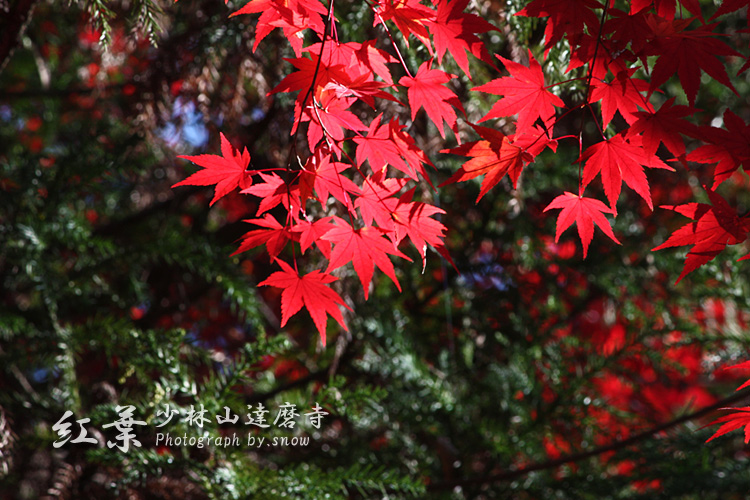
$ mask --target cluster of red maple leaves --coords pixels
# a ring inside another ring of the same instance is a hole
[[[391,43],[389,52],[377,46],[377,40],[351,41],[338,40],[334,0],[253,0],[231,15],[260,14],[255,29],[255,48],[272,31],[280,28],[296,55],[287,61],[295,68],[270,93],[296,93],[292,142],[286,164],[276,169],[255,170],[247,150],[240,152],[221,134],[221,155],[183,156],[203,168],[177,185],[217,185],[212,204],[234,190],[260,198],[256,215],[246,221],[258,227],[244,236],[237,253],[263,245],[280,268],[259,285],[281,288],[282,326],[303,307],[308,310],[324,342],[328,314],[346,329],[340,307],[348,307],[331,286],[334,271],[351,262],[367,297],[376,266],[400,288],[390,256],[410,260],[398,247],[408,238],[425,262],[428,245],[450,260],[443,242],[445,227],[436,217],[444,211],[414,197],[417,184],[431,184],[425,168],[433,166],[398,117],[377,111],[386,100],[408,107],[413,121],[422,108],[444,139],[446,125],[453,131],[460,146],[444,151],[469,158],[445,184],[483,177],[478,200],[507,175],[515,187],[523,171],[544,149],[556,150],[559,140],[578,140],[578,187],[556,197],[544,211],[559,209],[556,239],[575,222],[586,256],[596,226],[618,244],[607,215],[616,216],[623,182],[654,210],[646,169],[668,169],[691,162],[714,165],[714,185],[705,189],[711,204],[695,203],[666,207],[692,220],[653,250],[690,245],[681,279],[722,252],[727,245],[744,243],[750,230],[750,217],[741,215],[715,190],[741,167],[750,172],[750,127],[729,109],[723,114],[723,127],[692,123],[702,71],[735,93],[727,68],[741,65],[740,74],[750,67],[750,62],[715,31],[717,18],[749,5],[747,0],[727,1],[705,16],[698,0],[636,0],[629,2],[585,0],[534,0],[516,15],[546,19],[544,58],[561,41],[570,47],[568,71],[581,76],[566,82],[546,83],[542,66],[530,51],[526,64],[497,56],[506,75],[471,90],[500,96],[480,122],[501,118],[513,125],[513,134],[467,122],[480,139],[461,144],[457,117],[466,114],[450,83],[458,77],[440,69],[447,52],[470,80],[469,54],[493,67],[495,63],[478,35],[498,29],[478,15],[467,12],[468,0],[433,0],[430,6],[415,0],[370,0],[373,26],[381,26]],[[556,124],[575,110],[596,124],[601,140],[584,145],[583,135],[556,136]],[[431,58],[415,69],[406,64],[398,45],[406,49],[415,40],[425,46]],[[329,262],[324,270],[300,271],[297,258],[314,246]],[[567,104],[552,89],[572,82],[585,82],[585,94],[579,103]],[[684,105],[661,88],[676,75],[685,93]],[[586,195],[586,189],[599,177],[607,203]],[[373,109],[368,125],[351,108],[359,101]],[[701,145],[687,152],[685,138]],[[304,39],[317,37],[317,42],[305,46]],[[305,124],[306,140],[297,140]]]

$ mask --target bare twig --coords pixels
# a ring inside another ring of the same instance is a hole
[[[526,475],[532,472],[551,469],[570,463],[578,462],[601,455],[605,453],[619,450],[650,438],[657,434],[682,424],[705,416],[716,410],[732,404],[750,395],[750,390],[737,392],[711,405],[684,415],[631,436],[625,439],[615,441],[609,444],[588,450],[562,456],[558,458],[532,464],[512,470],[488,475],[483,477],[463,479],[433,483],[427,489],[431,491],[446,490],[461,486],[478,486],[492,483],[510,481]]]
[[[0,73],[2,73],[28,24],[37,0],[17,0],[11,7],[9,12],[0,16],[1,21],[0,24]]]

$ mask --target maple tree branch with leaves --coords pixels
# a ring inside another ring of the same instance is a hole
[[[580,0],[567,4],[550,0],[533,0],[515,15],[546,19],[544,52],[541,60],[529,50],[527,64],[496,55],[508,75],[471,88],[481,94],[499,96],[489,111],[474,124],[451,87],[460,77],[444,70],[451,62],[471,81],[469,56],[496,70],[480,36],[498,29],[468,9],[468,0],[438,0],[430,7],[413,0],[368,2],[374,26],[382,25],[395,57],[372,41],[339,41],[332,0],[324,7],[316,0],[298,0],[287,6],[265,0],[252,0],[232,15],[259,14],[253,51],[270,32],[281,30],[297,57],[288,60],[296,71],[284,77],[268,95],[297,92],[285,180],[270,170],[251,170],[249,152],[239,153],[222,133],[222,155],[185,156],[203,169],[176,185],[217,185],[213,203],[234,190],[260,199],[255,218],[246,220],[260,227],[245,234],[237,253],[265,245],[271,262],[282,268],[258,285],[281,289],[281,327],[303,308],[309,313],[325,345],[328,315],[346,329],[340,307],[350,308],[331,285],[350,262],[367,299],[376,266],[401,289],[391,257],[412,260],[399,247],[410,240],[426,266],[428,246],[451,262],[444,240],[447,228],[436,217],[446,212],[429,203],[429,190],[415,202],[419,185],[434,186],[425,167],[435,165],[407,132],[409,124],[380,112],[368,125],[361,121],[364,105],[377,112],[379,103],[395,102],[407,106],[412,124],[423,111],[445,141],[447,124],[458,145],[440,152],[470,158],[438,188],[483,177],[476,203],[508,176],[515,189],[523,173],[542,156],[557,151],[559,140],[577,139],[578,190],[557,195],[543,211],[558,210],[555,244],[574,223],[586,258],[597,227],[613,242],[620,244],[607,216],[617,219],[625,183],[653,211],[652,183],[646,171],[676,171],[672,165],[694,163],[714,165],[713,186],[703,188],[712,205],[694,202],[663,206],[693,220],[652,250],[690,245],[682,272],[675,283],[716,258],[728,246],[746,243],[750,229],[750,218],[734,209],[716,189],[750,164],[747,148],[750,125],[728,109],[722,117],[726,128],[692,123],[702,72],[737,94],[726,67],[738,58],[746,60],[738,75],[750,67],[750,62],[712,31],[717,23],[706,23],[740,8],[741,4],[724,4],[707,20],[697,0],[681,2],[679,17],[673,3],[630,2],[629,11],[617,9],[614,2]],[[542,63],[557,43],[569,46],[568,71],[573,77],[547,84]],[[393,23],[407,49],[412,36],[430,55],[412,75],[388,23]],[[297,261],[312,247],[328,262],[324,270],[316,268],[312,258],[310,271],[301,271]],[[554,134],[572,111],[579,111],[579,133]],[[462,143],[458,114],[481,139]],[[687,104],[674,105],[676,97],[667,93],[669,83],[679,83]],[[562,97],[569,86],[581,102],[568,108]],[[306,157],[298,148],[298,136],[306,124]],[[304,47],[302,34],[309,29],[320,41]],[[476,124],[502,118],[502,130]],[[387,65],[397,62],[406,74],[399,78]],[[585,131],[588,114],[595,125],[595,138]],[[687,154],[685,138],[700,145]],[[283,226],[270,212],[285,211]],[[695,17],[682,18],[682,5]],[[285,248],[291,248],[291,264],[285,260]],[[290,177],[294,159],[300,170]],[[596,198],[602,191],[607,204]]]

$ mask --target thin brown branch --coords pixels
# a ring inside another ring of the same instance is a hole
[[[615,441],[609,444],[584,451],[567,455],[554,459],[536,463],[513,470],[488,475],[483,477],[462,479],[451,481],[435,482],[428,487],[429,491],[449,490],[457,487],[478,486],[492,483],[510,481],[526,475],[532,472],[551,469],[567,464],[578,462],[601,455],[605,453],[619,450],[650,438],[657,434],[682,424],[705,416],[718,409],[726,407],[750,395],[750,389],[737,392],[711,405],[684,415],[631,436],[625,439]]]
[[[1,22],[0,23],[0,73],[2,73],[27,26],[37,0],[17,0],[11,7],[9,12],[0,15]]]

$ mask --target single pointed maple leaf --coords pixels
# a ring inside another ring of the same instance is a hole
[[[402,196],[392,215],[394,223],[394,231],[388,235],[397,246],[407,235],[418,251],[423,261],[423,269],[426,264],[426,254],[427,244],[432,246],[448,260],[451,260],[443,241],[446,228],[441,222],[433,218],[433,215],[445,213],[442,209],[420,202],[414,202],[410,201],[413,190]]]
[[[366,135],[358,136],[353,139],[357,145],[356,156],[357,166],[361,166],[367,160],[374,172],[385,169],[388,164],[396,165],[404,163],[396,146],[391,139],[391,135],[387,124],[381,124],[382,113],[370,123]]]
[[[327,109],[332,98],[337,99],[347,105],[333,105],[337,109],[345,109],[355,101],[349,97],[361,100],[374,107],[374,97],[399,102],[396,98],[381,89],[394,83],[386,64],[396,61],[393,57],[381,50],[374,47],[372,41],[361,44],[353,42],[345,43],[338,43],[329,40],[323,46],[320,42],[306,47],[303,52],[309,52],[309,57],[302,57],[287,59],[297,70],[286,76],[269,94],[301,91],[295,100],[295,123],[292,134],[296,129],[301,107],[311,105],[313,100],[317,103],[319,109]],[[341,124],[349,123],[359,125],[359,120],[352,115]],[[375,81],[376,74],[382,78],[384,82]],[[307,91],[312,87],[312,100]],[[309,112],[305,119],[310,120]]]
[[[490,31],[497,31],[497,28],[480,17],[474,14],[464,13],[469,0],[437,0],[437,14],[435,19],[426,21],[427,26],[434,38],[436,54],[441,65],[446,50],[450,52],[456,62],[466,75],[471,79],[466,51],[470,53],[479,59],[489,62],[489,55],[483,43],[476,37],[476,33],[484,33]]]
[[[373,26],[377,26],[383,22],[390,20],[394,22],[403,35],[404,42],[409,48],[409,36],[412,34],[424,44],[432,55],[432,46],[430,42],[429,35],[425,23],[435,18],[436,12],[420,4],[418,0],[378,0],[374,6],[375,12],[379,15],[375,17]]]
[[[387,86],[385,83],[372,80],[372,76],[364,74],[346,83],[335,81],[329,82],[323,87],[322,92],[332,92],[335,99],[342,99],[348,97],[353,97],[362,101],[369,105],[370,107],[375,108],[375,97],[381,98],[395,102],[400,103],[395,97],[381,89]]]
[[[340,62],[336,64],[331,60],[325,58],[319,59],[319,53],[311,53],[309,57],[301,57],[285,60],[293,65],[297,70],[284,77],[280,83],[267,94],[270,95],[277,93],[282,93],[300,91],[304,91],[298,96],[298,100],[303,99],[308,89],[312,86],[313,78],[315,78],[315,96],[320,98],[320,91],[330,82],[346,82],[351,81],[347,72],[347,64]]]
[[[296,235],[287,227],[283,226],[271,215],[266,213],[263,218],[255,219],[248,219],[243,221],[265,228],[249,231],[243,236],[241,245],[235,252],[231,254],[233,256],[261,245],[266,245],[266,249],[272,262],[276,258],[289,240],[296,240]]]
[[[359,208],[362,219],[366,225],[371,225],[374,220],[380,228],[389,231],[394,231],[395,228],[391,214],[398,205],[399,200],[393,196],[403,188],[408,180],[401,178],[389,178],[380,180],[377,176],[367,177],[363,182],[360,195],[354,202],[355,207]]]
[[[719,194],[707,189],[706,191],[712,204],[692,203],[676,206],[662,206],[662,208],[673,210],[695,221],[677,230],[662,244],[651,250],[656,251],[676,246],[693,245],[686,256],[686,260],[683,270],[675,284],[682,280],[686,275],[712,260],[728,246],[741,243],[745,240],[750,229],[750,218],[746,216],[741,218],[733,208]]]
[[[386,64],[398,61],[395,57],[376,47],[373,39],[361,44],[356,42],[341,43],[331,40],[327,40],[324,46],[320,43],[315,43],[304,48],[302,52],[309,52],[313,61],[321,60],[321,66],[337,70],[329,71],[329,79],[344,87],[364,93],[368,86],[379,88],[393,85],[392,76]],[[380,91],[376,96],[396,101],[391,95]],[[375,81],[374,75],[380,76],[385,83]]]
[[[750,173],[750,125],[746,125],[744,121],[731,111],[727,110],[723,117],[726,130],[714,127],[700,127],[699,132],[701,138],[710,144],[701,146],[687,155],[687,160],[702,163],[716,163],[713,188],[715,188],[730,177],[742,165],[745,171]]]
[[[405,132],[406,126],[399,123],[398,120],[393,120],[389,123],[390,129],[391,137],[408,166],[407,170],[415,172],[421,173],[422,177],[432,188],[432,183],[426,171],[425,166],[428,165],[437,168],[429,159],[422,149],[418,147],[413,137]],[[457,136],[458,143],[460,144],[460,137]]]
[[[504,117],[518,114],[516,130],[521,133],[533,128],[534,122],[540,118],[546,127],[551,128],[555,114],[555,106],[564,107],[564,102],[546,88],[541,67],[529,50],[529,68],[523,65],[498,56],[511,76],[494,80],[471,90],[503,96],[479,122],[485,121],[493,118]]]
[[[593,80],[590,102],[602,101],[601,107],[603,123],[603,128],[607,127],[613,118],[616,111],[631,125],[637,120],[635,113],[640,109],[653,112],[653,107],[641,93],[647,91],[649,87],[648,82],[630,77],[635,69],[619,73],[613,82]]]
[[[303,122],[309,122],[307,134],[309,149],[314,151],[319,142],[326,138],[326,144],[330,145],[335,151],[340,151],[339,143],[345,139],[344,129],[358,131],[368,129],[355,114],[347,110],[357,99],[351,97],[343,98],[336,98],[335,91],[322,93],[321,100],[309,101],[304,109],[301,110],[299,100],[295,104],[295,122],[291,132],[293,136],[298,125]]]
[[[177,156],[180,158],[189,160],[203,168],[182,181],[175,184],[171,188],[188,185],[206,186],[216,184],[215,193],[210,205],[214,203],[237,188],[246,189],[252,185],[252,175],[257,172],[246,170],[250,162],[250,156],[246,148],[240,153],[231,144],[221,132],[220,134],[222,156],[206,154],[194,156]]]
[[[359,194],[359,186],[341,173],[351,167],[351,165],[339,162],[331,162],[331,155],[323,148],[318,148],[314,155],[310,156],[301,171],[299,186],[302,206],[314,191],[317,195],[316,199],[325,207],[328,201],[329,193],[352,212],[355,210],[351,199],[350,194]]]
[[[457,117],[453,107],[458,109],[465,114],[464,108],[456,95],[444,85],[456,76],[437,70],[430,69],[431,60],[422,64],[413,78],[408,76],[403,77],[399,83],[406,87],[411,110],[411,116],[413,121],[419,109],[423,106],[431,121],[436,125],[442,137],[445,138],[443,120],[452,129],[458,138]]]
[[[676,0],[631,0],[631,13],[634,13],[653,7],[657,14],[659,16],[670,20],[675,18],[676,8]],[[701,10],[698,0],[680,0],[680,3],[690,12],[697,16],[701,16]]]
[[[392,78],[391,73],[387,66],[388,63],[395,63],[399,61],[396,58],[387,52],[375,46],[376,40],[368,40],[361,44],[352,43],[360,46],[356,51],[356,59],[360,66],[364,66],[368,68],[373,72],[382,78],[387,85],[394,85]]]
[[[613,45],[617,50],[626,50],[629,46],[631,51],[635,54],[639,54],[642,49],[648,44],[649,37],[653,35],[646,21],[646,13],[650,10],[646,8],[629,13],[616,9],[610,8],[603,29],[603,34]]]
[[[750,0],[723,0],[721,4],[714,15],[709,20],[713,20],[723,15],[731,13],[736,11],[742,8],[750,5]]]
[[[519,177],[523,169],[524,164],[533,160],[532,156],[519,147],[511,143],[507,136],[498,131],[484,127],[472,125],[474,129],[484,140],[467,143],[453,149],[440,151],[443,153],[450,153],[458,155],[471,157],[452,177],[442,183],[439,187],[452,183],[470,180],[481,175],[485,175],[478,197],[477,202],[507,174],[511,179],[515,189]]]
[[[595,224],[611,239],[618,244],[620,243],[615,236],[608,220],[603,214],[614,214],[614,211],[598,200],[576,195],[568,191],[557,197],[545,208],[544,212],[553,209],[562,209],[557,219],[555,243],[557,243],[562,233],[575,222],[577,226],[578,232],[583,248],[584,260],[587,256],[587,252],[593,237]]]
[[[616,211],[616,204],[620,194],[623,181],[646,201],[649,208],[653,209],[648,181],[643,166],[675,170],[653,155],[647,155],[642,146],[640,136],[635,136],[628,141],[621,133],[612,138],[595,144],[586,149],[578,161],[585,162],[582,182],[584,187],[588,186],[600,172],[606,195],[612,209]]]
[[[659,55],[651,74],[651,91],[655,90],[672,76],[677,75],[688,98],[690,105],[694,105],[700,83],[701,69],[738,95],[728,76],[719,56],[740,56],[740,54],[718,39],[712,31],[717,23],[702,26],[690,31],[685,30],[693,19],[667,21],[650,16],[646,19],[656,36],[648,47],[647,55]]]
[[[410,136],[401,137],[398,132],[402,127],[395,118],[387,124],[380,124],[381,114],[371,122],[366,135],[352,138],[357,145],[356,158],[357,166],[361,166],[366,159],[374,172],[385,171],[386,167],[389,165],[404,173],[416,181],[420,180],[418,172],[422,174],[423,178],[428,179],[423,165],[427,162],[421,150],[417,149]]]
[[[723,15],[734,12],[746,6],[750,6],[750,0],[723,0],[719,8],[716,12],[709,20],[713,20]],[[737,74],[740,74],[750,67],[750,60],[749,58]],[[750,16],[746,15],[748,27],[750,29]],[[747,33],[748,30],[737,31]],[[748,13],[750,13],[749,9]]]
[[[588,31],[596,33],[599,25],[599,19],[593,10],[601,8],[599,2],[592,0],[534,0],[515,15],[530,17],[548,17],[545,30],[545,55],[559,41],[567,34],[572,46],[576,40],[588,26]]]
[[[258,173],[263,181],[241,191],[244,194],[251,194],[261,198],[257,213],[260,215],[280,204],[288,211],[294,214],[300,213],[301,209],[299,186],[290,186],[280,177],[276,173],[268,174]]]
[[[310,28],[321,35],[325,27],[321,16],[327,15],[327,8],[317,0],[286,0],[282,2],[270,0],[252,0],[229,16],[232,17],[236,15],[262,13],[257,22],[253,50],[255,51],[260,41],[276,28],[281,29],[298,57],[301,53],[303,41],[301,33],[304,29]]]
[[[630,69],[632,57],[632,52],[627,49],[616,49],[614,45],[621,45],[620,40],[610,40],[599,38],[590,34],[583,34],[578,37],[578,47],[570,54],[570,62],[564,73],[568,73],[575,69],[587,65],[589,65],[588,74],[592,79],[605,80],[608,72],[617,75]]]
[[[290,317],[297,313],[304,306],[308,311],[321,337],[322,345],[326,344],[326,330],[327,314],[332,317],[347,331],[339,305],[351,310],[339,295],[327,285],[338,279],[327,273],[316,270],[302,276],[284,261],[276,260],[283,270],[275,272],[257,286],[271,286],[282,289],[281,302],[282,317],[281,326],[285,326]]]
[[[545,148],[549,148],[556,152],[558,141],[549,137],[548,131],[537,125],[533,129],[528,129],[522,133],[518,133],[508,136],[508,138],[512,144],[524,150],[525,153],[529,154],[532,159],[539,155]]]
[[[387,255],[392,255],[410,260],[407,256],[397,249],[393,242],[384,237],[384,230],[371,226],[355,229],[342,219],[335,216],[337,226],[326,233],[322,238],[332,243],[333,247],[327,272],[341,267],[351,261],[363,287],[365,299],[368,299],[370,282],[376,266],[390,278],[401,292],[401,287],[396,277],[394,266]]]
[[[685,154],[685,147],[682,135],[696,136],[699,128],[682,118],[694,115],[696,110],[690,106],[674,105],[675,97],[666,101],[656,112],[637,112],[633,115],[638,119],[631,126],[627,133],[629,138],[641,134],[644,151],[648,156],[656,154],[659,144],[663,143],[676,158]]]
[[[745,441],[746,445],[750,440],[750,407],[740,407],[738,408],[721,408],[724,410],[733,411],[734,413],[722,416],[704,427],[706,427],[718,424],[722,424],[719,428],[706,442],[707,443],[714,439],[744,426]]]
[[[311,222],[303,218],[291,228],[292,232],[298,234],[301,251],[303,254],[314,242],[325,258],[330,258],[331,244],[327,241],[320,239],[324,234],[337,226],[330,222],[333,218],[330,216]]]

